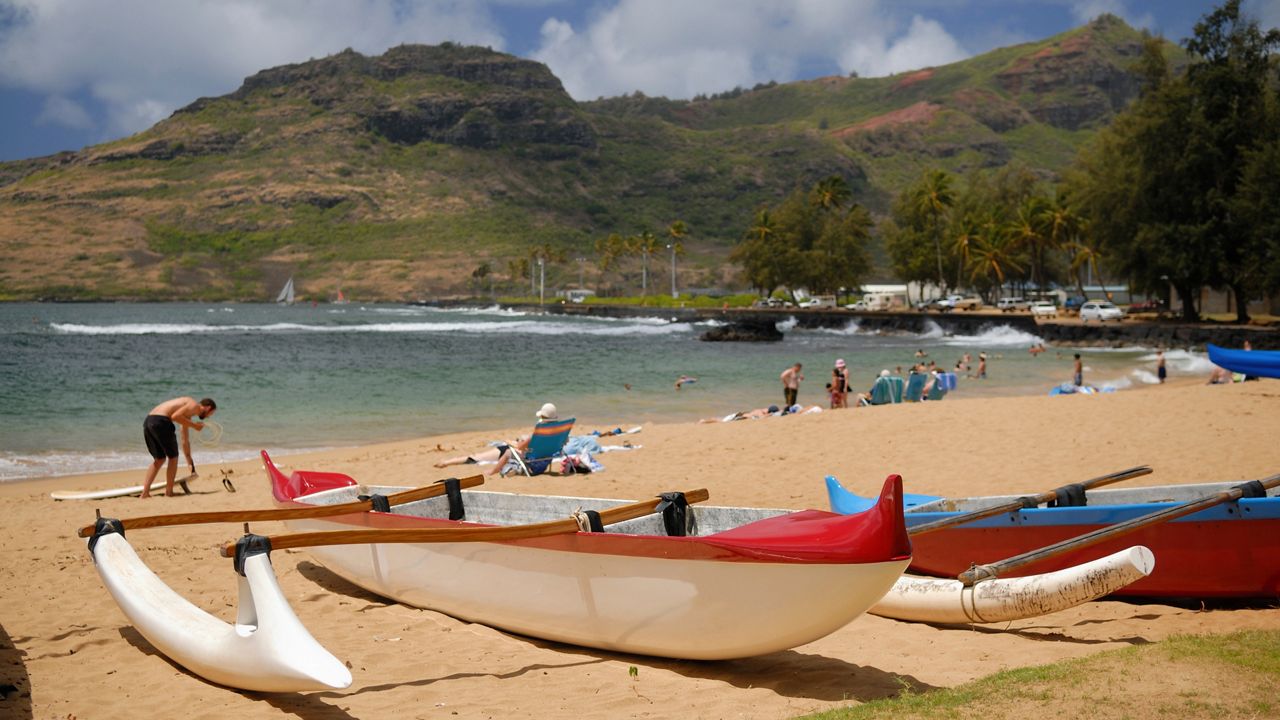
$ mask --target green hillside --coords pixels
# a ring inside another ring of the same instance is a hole
[[[858,201],[881,213],[894,193],[929,166],[960,173],[1019,161],[1049,178],[1066,165],[1079,145],[1138,92],[1128,65],[1139,51],[1141,35],[1116,18],[1108,17],[1046,41],[997,50],[964,62],[885,78],[821,78],[679,102],[635,95],[577,104],[544,65],[485,49],[452,45],[396,47],[375,58],[348,51],[327,58],[261,71],[228,96],[199,99],[143,133],[73,153],[0,165],[0,297],[265,299],[291,274],[305,297],[324,299],[341,287],[352,298],[397,300],[514,285],[508,266],[542,244],[566,259],[548,268],[552,284],[586,275],[590,287],[601,281],[591,247],[603,235],[651,230],[659,236],[678,218],[689,225],[681,285],[723,284],[733,276],[723,260],[758,206],[833,173],[844,176]],[[631,283],[635,267],[606,275],[609,284]],[[471,275],[484,262],[494,271],[479,284]]]

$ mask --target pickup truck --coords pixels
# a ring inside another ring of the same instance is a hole
[[[977,310],[983,308],[983,300],[974,294],[973,296],[966,296],[962,297],[956,296],[952,304],[952,308],[958,310]]]
[[[998,300],[997,304],[997,308],[1003,312],[1010,312],[1022,310],[1029,310],[1031,306],[1031,302],[1024,298],[1020,297],[1006,297]]]

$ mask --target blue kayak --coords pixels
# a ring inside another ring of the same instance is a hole
[[[1275,378],[1280,378],[1280,351],[1242,350],[1222,348],[1212,344],[1207,345],[1210,360],[1216,365],[1232,372],[1252,376]]]

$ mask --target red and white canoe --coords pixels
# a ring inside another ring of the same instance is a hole
[[[910,563],[910,544],[903,519],[900,476],[888,477],[878,501],[866,512],[846,516],[823,511],[689,506],[684,537],[667,534],[663,516],[651,515],[611,525],[602,530],[496,542],[386,543],[314,547],[306,551],[334,573],[371,592],[408,604],[527,636],[601,649],[684,659],[729,659],[778,651],[816,640],[848,624],[883,597]],[[568,518],[579,509],[601,511],[625,501],[461,490],[464,520],[449,520],[450,500],[443,496],[396,506],[394,512],[371,512],[284,522],[293,531],[450,528],[516,525]],[[345,474],[302,471],[285,476],[263,452],[263,461],[279,507],[344,503],[360,495],[393,494],[403,487],[359,485]]]

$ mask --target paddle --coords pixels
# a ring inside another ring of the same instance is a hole
[[[150,516],[120,520],[122,530],[151,528],[167,526],[223,522],[241,522],[314,518],[368,511],[374,508],[372,499],[349,502],[344,504],[262,510],[223,511],[184,513]],[[387,503],[391,506],[443,495],[447,492],[442,480],[436,483],[387,496]],[[482,485],[485,477],[478,475],[459,480],[459,488],[464,489]],[[81,538],[93,536],[95,526],[89,525],[78,529],[77,534]]]
[[[497,542],[532,538],[577,532],[582,529],[577,519],[571,517],[561,520],[514,526],[481,526],[413,529],[374,529],[302,533],[265,537],[269,550],[349,544],[463,542]],[[599,511],[599,521],[604,525],[645,516],[656,511],[658,505],[666,501],[662,498],[654,498]],[[685,500],[689,503],[701,502],[710,498],[706,488],[684,492]],[[234,557],[237,543],[228,543],[221,548],[222,557]]]
[[[918,535],[1002,514],[1036,506],[1056,499],[1061,495],[1078,493],[1082,496],[1089,489],[1153,473],[1149,466],[1139,466],[1090,479],[1077,484],[1072,484],[1035,495],[1027,496],[1002,504],[914,526],[908,529],[908,535]]]
[[[1249,490],[1262,493],[1280,484],[1280,473],[1262,480],[1250,482],[1191,501],[1097,530],[991,564],[974,565],[957,576],[957,580],[968,586],[1030,564],[1044,560],[1069,551],[1081,549],[1153,525],[1161,523],[1240,498]]]

